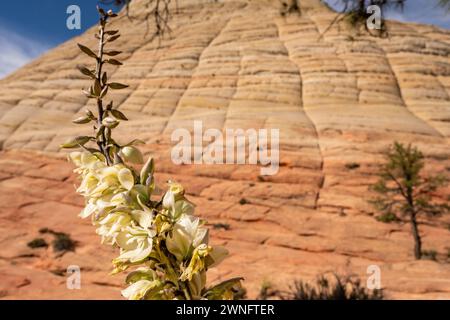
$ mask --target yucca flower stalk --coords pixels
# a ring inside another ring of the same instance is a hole
[[[76,167],[74,171],[80,175],[81,182],[76,192],[84,196],[86,204],[80,215],[83,218],[91,217],[97,233],[101,236],[102,242],[119,248],[121,254],[113,260],[113,275],[133,268],[126,278],[127,288],[121,292],[126,299],[187,299],[234,299],[235,294],[240,288],[242,278],[234,278],[209,288],[206,287],[206,274],[209,269],[222,261],[228,253],[224,247],[214,247],[209,244],[209,231],[204,226],[206,222],[193,215],[195,206],[185,197],[185,191],[180,184],[169,181],[167,190],[161,199],[155,199],[154,162],[150,157],[139,172],[130,165],[144,163],[142,154],[136,146],[143,141],[134,140],[124,145],[119,144],[112,137],[112,130],[128,118],[114,106],[113,102],[105,103],[108,90],[120,90],[129,86],[120,83],[110,82],[105,69],[107,65],[122,65],[120,61],[110,57],[119,56],[121,52],[105,48],[120,37],[119,30],[107,30],[108,22],[116,16],[112,11],[106,12],[98,7],[100,16],[98,32],[95,36],[99,43],[97,53],[85,46],[78,44],[81,50],[95,61],[95,68],[79,67],[80,72],[92,80],[92,85],[83,93],[96,104],[97,113],[87,110],[85,115],[74,120],[76,124],[93,124],[94,136],[78,136],[60,147],[69,149],[82,148],[69,154],[69,158]]]

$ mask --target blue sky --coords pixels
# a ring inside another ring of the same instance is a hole
[[[0,10],[0,78],[1,78],[48,50],[69,39],[82,33],[97,22],[98,16],[96,9],[97,0],[92,0],[9,0],[7,1],[2,1],[2,10]],[[66,26],[66,21],[69,16],[66,12],[68,7],[74,4],[78,5],[81,10],[81,30],[69,30]]]
[[[448,12],[438,5],[439,0],[406,0],[405,5],[403,10],[398,10],[394,8],[387,9],[384,13],[386,18],[396,20],[408,22],[414,22],[428,24],[433,24],[450,30],[450,11]],[[324,0],[333,7],[338,9],[343,7],[343,0]]]
[[[11,1],[2,1],[2,10],[0,10],[0,78],[15,70],[44,52],[69,39],[83,32],[95,23],[98,17],[95,7],[97,0],[17,0]],[[437,7],[437,0],[406,0],[406,5],[403,12],[391,11],[385,13],[386,17],[403,21],[408,21],[435,24],[450,30],[450,14],[446,15],[441,8]],[[81,10],[81,30],[69,30],[66,26],[66,21],[69,15],[65,12],[72,3],[78,5]],[[342,0],[325,0],[330,4],[339,6]]]

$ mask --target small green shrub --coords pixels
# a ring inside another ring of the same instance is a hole
[[[75,247],[75,242],[71,239],[69,235],[64,233],[57,233],[56,235],[55,233],[55,238],[52,242],[52,246],[55,252],[57,252],[74,251]]]
[[[221,229],[228,230],[230,229],[230,225],[226,223],[214,223],[213,226],[214,229]]]
[[[70,236],[70,235],[67,234],[62,232],[58,232],[48,228],[43,228],[38,231],[42,234],[47,234],[45,233],[51,234],[54,236],[54,240],[52,242],[52,246],[54,251],[56,252],[75,251],[76,241],[72,240]]]
[[[240,205],[244,205],[249,203],[245,198],[241,198],[239,202]]]
[[[359,278],[350,276],[344,278],[334,273],[334,277],[328,277],[324,275],[320,275],[313,284],[308,283],[301,281],[295,281],[294,284],[287,293],[281,295],[280,298],[287,300],[383,300],[383,294],[382,290],[368,290],[361,285],[361,281]]]
[[[447,10],[447,12],[450,12],[450,0],[439,0],[439,5],[443,7],[443,8]]]
[[[347,13],[346,12],[345,19],[352,27],[357,27],[365,24],[366,21],[369,16],[365,11],[362,12],[358,10],[354,10]]]
[[[422,255],[423,259],[429,259],[427,260],[437,261],[437,251],[432,249],[433,250],[424,250],[422,251]]]
[[[392,212],[388,212],[388,213],[383,214],[377,217],[376,216],[376,220],[384,223],[396,222],[399,221],[398,217],[393,213]]]
[[[43,234],[47,233],[51,233],[51,229],[45,227],[40,229],[39,228],[39,233]]]
[[[348,170],[354,170],[360,168],[360,164],[355,162],[349,162],[351,163],[346,163],[345,166]]]
[[[66,270],[62,269],[53,269],[55,270],[50,270],[51,273],[57,276],[58,276],[62,277],[66,275]]]
[[[281,2],[282,7],[280,11],[280,13],[282,16],[286,16],[292,13],[297,13],[301,15],[301,9],[299,5],[297,0],[286,0]]]
[[[27,246],[33,249],[40,248],[48,247],[48,245],[46,241],[42,238],[37,238],[33,240],[29,242],[28,242]]]
[[[278,293],[278,291],[274,290],[273,287],[272,283],[270,281],[264,280],[261,285],[261,287],[259,293],[257,297],[257,300],[268,300],[268,298],[276,296]]]

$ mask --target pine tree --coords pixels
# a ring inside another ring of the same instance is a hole
[[[415,244],[414,249],[414,257],[419,260],[422,256],[422,240],[420,235],[417,217],[423,214],[434,216],[449,211],[450,207],[445,203],[439,203],[433,200],[433,195],[437,189],[443,186],[446,182],[445,177],[439,175],[426,177],[422,174],[425,159],[423,154],[417,148],[410,145],[406,146],[400,143],[396,142],[390,148],[387,154],[387,161],[381,169],[379,181],[372,187],[380,196],[372,202],[378,210],[386,216],[393,217],[388,220],[397,220],[399,215],[403,215],[408,217],[411,224],[411,229]]]

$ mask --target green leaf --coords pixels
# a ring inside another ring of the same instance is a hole
[[[155,280],[156,276],[155,272],[151,269],[147,269],[145,270],[137,270],[132,272],[128,274],[125,281],[127,284],[131,284],[136,282],[140,280],[151,280],[149,281]]]
[[[239,285],[240,285],[240,281],[245,280],[241,277],[236,277],[238,278],[233,278],[223,282],[208,289],[204,296],[205,297],[209,300],[217,300],[222,299],[222,295],[227,291],[231,290],[234,286]]]
[[[83,116],[73,120],[72,122],[76,124],[85,124],[90,122],[91,120],[92,119],[88,116]]]
[[[98,96],[96,97],[100,96],[101,92],[102,92],[102,88],[100,83],[97,78],[94,83],[93,91],[93,95]]]
[[[97,10],[102,16],[106,16],[107,15],[105,11],[101,8],[98,6],[97,5]]]
[[[83,52],[89,56],[96,59],[98,58],[96,54],[89,48],[83,45],[79,44],[78,45],[78,46],[82,52]]]
[[[140,144],[144,144],[146,143],[142,140],[138,139],[135,139],[125,145],[124,144],[124,148],[126,146],[138,145]]]
[[[111,30],[109,31],[108,31],[103,32],[107,35],[111,35],[111,36],[116,34],[120,31],[118,30]]]
[[[118,83],[111,83],[107,85],[112,89],[117,90],[123,89],[129,87],[129,86],[124,84]]]
[[[105,62],[110,64],[113,65],[121,65],[123,64],[119,61],[115,59],[107,59],[109,60],[105,60]]]
[[[102,78],[102,83],[105,85],[107,83],[108,77],[106,72],[104,72]]]
[[[122,53],[121,51],[107,51],[109,52],[104,52],[105,55],[110,56],[114,56],[118,55]]]
[[[79,66],[77,67],[80,72],[84,75],[88,76],[93,79],[94,77],[95,79],[95,74],[90,70],[87,68],[83,66]]]
[[[141,170],[140,175],[140,180],[141,184],[146,185],[146,184],[148,177],[153,175],[155,168],[155,166],[153,158],[150,157],[146,163],[144,165]]]
[[[120,37],[120,34],[116,34],[118,35],[114,35],[108,38],[107,41],[108,42],[112,42],[116,40]]]
[[[71,149],[72,148],[76,148],[84,145],[92,139],[91,137],[85,136],[79,136],[74,139],[68,142],[61,145],[60,147],[63,148]]]
[[[87,116],[92,120],[96,120],[95,116],[94,115],[91,110],[86,109],[85,112],[86,116]]]
[[[117,110],[111,110],[111,113],[115,118],[119,120],[123,120],[127,121],[128,119],[121,111]]]
[[[113,101],[110,101],[106,107],[106,110],[110,111],[111,109],[112,111],[113,105]]]

